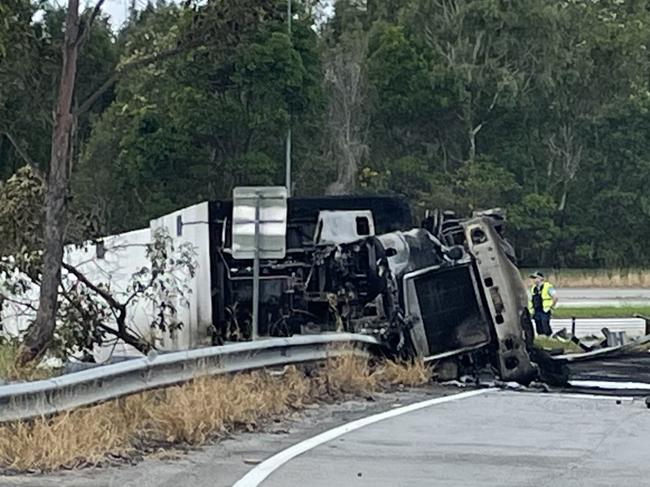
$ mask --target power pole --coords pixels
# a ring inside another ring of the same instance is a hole
[[[286,141],[285,166],[285,179],[288,196],[291,196],[291,155],[292,143],[291,120],[291,113],[289,113],[289,125],[287,130]],[[287,24],[289,40],[291,41],[292,31],[291,23],[292,21],[292,0],[287,0]],[[290,50],[292,47],[290,44]]]

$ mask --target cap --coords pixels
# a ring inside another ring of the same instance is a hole
[[[544,278],[544,274],[542,272],[538,271],[535,272],[529,275],[530,278],[538,278],[536,277]]]

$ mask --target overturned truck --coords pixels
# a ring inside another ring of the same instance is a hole
[[[439,361],[452,376],[490,366],[502,380],[528,383],[537,375],[537,369],[528,352],[534,335],[526,306],[526,293],[514,262],[514,252],[503,236],[504,219],[499,211],[482,212],[461,220],[450,212],[435,211],[415,229],[408,206],[402,199],[389,197],[335,197],[330,198],[289,198],[288,205],[287,250],[285,259],[261,261],[259,331],[261,335],[280,336],[328,331],[345,331],[372,335],[379,339],[387,353],[404,358],[419,356],[428,361]],[[213,303],[214,343],[249,338],[251,331],[252,286],[253,261],[234,260],[231,247],[232,202],[210,202],[210,227]]]

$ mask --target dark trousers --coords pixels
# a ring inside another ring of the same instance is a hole
[[[552,332],[550,325],[551,312],[535,311],[534,318],[536,329],[538,335],[544,335],[551,336]]]

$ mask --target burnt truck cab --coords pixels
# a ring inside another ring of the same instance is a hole
[[[383,343],[387,353],[403,357],[419,356],[430,361],[455,361],[476,366],[491,366],[503,380],[528,383],[537,373],[527,351],[529,317],[526,310],[526,293],[513,260],[512,250],[502,235],[503,219],[499,212],[489,212],[461,220],[449,212],[438,212],[415,229],[407,203],[400,198],[346,196],[330,198],[289,198],[288,203],[287,252],[285,259],[261,261],[260,335],[278,336],[329,331],[346,331],[374,335]],[[215,202],[211,206],[212,302],[215,342],[249,339],[252,302],[252,262],[233,259],[229,246],[231,202]]]
[[[260,301],[259,330],[261,335],[274,336],[336,329],[329,303],[336,297],[332,273],[328,274],[323,267],[325,260],[330,261],[339,242],[369,238],[378,233],[385,233],[414,226],[408,204],[403,199],[382,197],[342,197],[325,197],[289,198],[287,204],[286,255],[284,259],[263,260],[260,265]],[[249,260],[235,260],[232,255],[232,200],[209,202],[210,250],[212,303],[213,343],[250,338],[253,261]],[[342,230],[341,215],[353,216],[353,226]],[[347,277],[352,279],[354,269],[350,268]],[[364,221],[363,216],[371,216],[373,221]],[[363,274],[367,270],[359,268],[356,272]]]
[[[400,303],[409,326],[408,333],[415,353],[428,361],[442,361],[487,350],[494,366],[503,380],[527,383],[535,377],[537,371],[528,355],[527,346],[532,340],[532,328],[526,307],[528,298],[517,269],[508,253],[511,249],[500,233],[503,221],[489,214],[484,214],[446,226],[446,231],[436,236],[426,229],[396,232],[378,237],[389,255],[388,262],[400,292]]]

